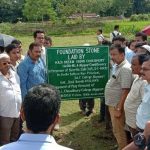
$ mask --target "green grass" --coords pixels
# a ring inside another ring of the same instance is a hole
[[[72,148],[76,150],[110,150],[114,149],[115,142],[111,131],[106,131],[105,128],[105,124],[103,123],[97,125],[97,121],[99,118],[99,116],[100,100],[96,99],[98,100],[95,100],[95,107],[96,113],[91,115],[90,117],[86,117],[81,114],[80,113],[79,105],[78,104],[78,100],[74,101],[64,101],[62,102],[60,114],[61,114],[61,119],[60,130],[55,132],[54,133],[56,139],[59,144]]]
[[[94,34],[96,35],[88,35],[72,36],[59,36],[61,37],[52,36],[53,44],[53,46],[59,47],[68,46],[81,46],[86,43],[89,43],[91,45],[95,45],[97,44],[96,33]],[[24,53],[28,50],[28,47],[30,43],[34,41],[32,36],[14,36],[18,39],[21,40],[23,45],[23,49]]]
[[[0,32],[3,33],[10,34],[14,35],[31,36],[34,30],[35,31],[37,29],[41,29],[45,30],[45,32],[51,35],[59,36],[76,35],[90,35],[95,34],[96,30],[100,28],[102,28],[105,35],[109,36],[109,33],[113,31],[114,25],[118,24],[120,26],[120,30],[123,35],[123,36],[127,37],[132,38],[134,34],[142,29],[146,26],[149,25],[149,21],[129,21],[128,19],[120,20],[112,20],[108,18],[107,20],[103,20],[103,18],[101,18],[93,20],[85,20],[83,24],[80,20],[68,20],[67,23],[63,23],[59,20],[58,20],[54,22],[34,23],[16,23],[18,24],[2,23],[0,25]]]

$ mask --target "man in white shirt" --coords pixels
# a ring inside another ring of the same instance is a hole
[[[134,73],[135,78],[134,83],[133,81],[131,89],[125,101],[124,106],[126,120],[126,124],[128,125],[130,132],[132,136],[132,137],[137,133],[136,126],[136,116],[137,110],[142,101],[142,100],[144,93],[144,86],[145,86],[147,82],[144,80],[142,80],[140,71],[141,69],[141,67],[147,56],[143,54],[139,55],[137,55],[133,56],[132,60],[132,64],[131,66],[133,75]]]
[[[144,92],[144,96],[142,100],[142,102],[139,106],[137,110],[136,119],[136,124],[139,129],[144,130],[146,122],[150,120],[150,56],[146,56],[148,57],[147,61],[144,62],[142,66],[141,75],[142,73],[142,78],[143,80],[147,80],[148,84],[145,87]]]
[[[46,50],[44,46],[45,34],[46,33],[42,30],[36,30],[33,34],[34,39],[35,43],[39,44],[41,47],[41,51],[42,49],[41,53],[41,57],[45,64],[46,64]]]
[[[148,139],[150,138],[150,106],[150,56],[147,56],[144,63],[143,63],[141,71],[142,77],[143,80],[147,80],[148,83],[146,87],[145,88],[144,92],[144,96],[142,100],[142,102],[138,108],[136,118],[137,121],[136,124],[139,130],[141,130],[139,134],[134,137],[134,142],[133,142],[124,148],[123,150],[138,150],[142,149],[145,150],[149,150],[147,146],[147,149],[146,147],[148,143]],[[144,131],[141,135],[142,129]]]
[[[119,25],[115,25],[114,27],[114,31],[111,33],[110,34],[110,41],[112,41],[114,37],[116,37],[122,34],[119,32]]]
[[[132,72],[130,66],[130,65],[125,58],[125,52],[124,48],[119,45],[112,45],[110,48],[110,55],[112,60],[115,64],[114,72],[108,81],[105,87],[105,103],[108,107],[109,110],[112,123],[113,133],[117,141],[118,145],[118,149],[120,150],[127,145],[127,138],[126,133],[124,129],[125,122],[124,109],[124,103],[127,96],[130,90],[130,88],[132,84]]]
[[[101,45],[104,40],[104,35],[103,37],[102,30],[100,29],[98,30],[97,31],[97,35],[98,45]]]
[[[50,135],[52,132],[56,123],[57,123],[59,117],[60,99],[60,95],[56,88],[50,85],[45,84],[41,84],[30,89],[25,97],[24,101],[23,102],[21,112],[21,116],[23,121],[26,122],[26,129],[24,134],[22,134],[18,141],[10,144],[8,144],[0,148],[0,150],[72,150],[70,149],[65,147],[57,144],[52,136]]]
[[[18,137],[19,131],[19,118],[22,100],[21,98],[20,81],[18,76],[16,72],[11,69],[10,68],[10,59],[8,55],[3,53],[4,54],[0,54],[0,145],[3,145],[13,141],[16,141]]]

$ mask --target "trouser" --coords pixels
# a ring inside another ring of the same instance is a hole
[[[115,110],[114,107],[110,106],[109,105],[109,110],[112,123],[113,131],[113,133],[116,139],[118,144],[119,150],[121,150],[127,145],[128,141],[127,142],[127,137],[126,133],[124,129],[125,125],[125,118],[124,111],[122,114],[119,118],[115,117],[114,114]]]
[[[8,143],[15,141],[18,139],[19,129],[19,118],[14,118],[4,117],[0,116],[0,144],[1,146]]]
[[[86,107],[89,111],[92,111],[94,107],[94,98],[89,98],[87,99],[80,99],[79,102],[80,109],[83,111],[86,111]]]
[[[105,101],[104,97],[100,97],[100,102],[101,100],[100,105],[100,120],[102,120],[106,119],[105,112],[106,111],[105,106]]]
[[[100,119],[98,120],[102,121],[100,120],[105,120],[106,125],[106,129],[108,130],[112,128],[111,122],[110,115],[108,108],[107,104],[106,106],[105,103],[105,99],[106,98],[102,97],[99,99],[101,100],[100,107]]]

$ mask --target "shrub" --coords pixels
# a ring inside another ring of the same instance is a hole
[[[132,15],[130,18],[130,21],[139,21],[138,15],[134,14],[136,15]]]
[[[141,14],[137,15],[135,14],[130,17],[130,21],[148,21],[150,18],[150,14]]]
[[[148,14],[140,14],[138,15],[139,17],[140,22],[141,21],[145,21],[149,20],[149,18]]]

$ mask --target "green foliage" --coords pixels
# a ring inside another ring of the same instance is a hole
[[[130,21],[148,21],[150,18],[150,14],[140,14],[138,15],[133,15],[130,17]]]
[[[23,18],[22,13],[22,9],[24,0],[0,0],[0,22],[14,22],[12,23],[19,21],[17,20],[21,20]]]
[[[149,14],[139,14],[139,20],[142,21],[148,21],[150,19],[148,15]]]
[[[132,13],[133,14],[137,14],[144,13],[146,14],[150,12],[150,0],[35,0],[37,1],[29,0],[0,0],[0,22],[11,22],[15,23],[19,21],[36,21],[51,20],[55,20],[56,16],[60,19],[65,23],[65,19],[73,14],[80,14],[83,23],[84,18],[83,15],[85,13],[95,13],[101,16],[121,16],[119,15],[130,17]],[[142,20],[147,20],[147,19],[146,15]]]
[[[9,23],[1,23],[0,26],[0,33],[4,33],[8,34],[12,32],[11,31],[13,24]]]
[[[135,14],[130,17],[130,21],[139,21],[138,15],[136,14]]]
[[[117,16],[118,15],[123,15],[123,17],[128,8],[130,8],[132,4],[130,1],[131,0],[120,0],[122,1],[118,0],[113,0],[113,7],[115,8]]]
[[[66,23],[62,23],[62,21],[60,20],[55,21],[51,22],[35,23],[19,23],[15,24],[1,23],[0,26],[0,32],[12,35],[18,35],[22,36],[27,35],[32,35],[33,31],[34,31],[37,29],[43,29],[49,35],[55,35],[59,36],[68,35],[87,35],[91,34],[95,35],[97,33],[95,33],[99,28],[103,29],[103,32],[105,36],[106,37],[110,38],[109,37],[110,32],[112,32],[114,25],[118,24],[120,26],[120,30],[125,37],[130,37],[132,38],[136,32],[141,31],[141,29],[148,25],[149,25],[149,21],[137,21],[139,22],[124,20],[123,21],[117,20],[113,21],[108,18],[109,21],[103,21],[103,23],[100,17],[100,20],[84,20],[84,24],[81,20],[82,19],[70,20],[65,20]]]
[[[51,0],[35,0],[37,1],[30,0],[26,0],[25,3],[25,5],[23,11],[24,16],[29,20],[33,20],[35,21],[39,20],[43,21],[43,19],[45,15],[49,17],[52,21],[54,19],[56,14],[55,13],[51,5]]]
[[[133,3],[133,10],[135,14],[146,13],[150,12],[150,0],[134,0]]]
[[[63,16],[68,17],[72,15],[73,14],[77,14],[77,12],[80,16],[83,21],[83,14],[88,12],[92,12],[93,6],[96,6],[97,2],[97,0],[68,0],[62,1],[58,0],[56,4],[56,2],[57,1],[53,0],[54,1],[53,3],[55,7],[56,12],[57,12],[59,17],[65,17]]]

